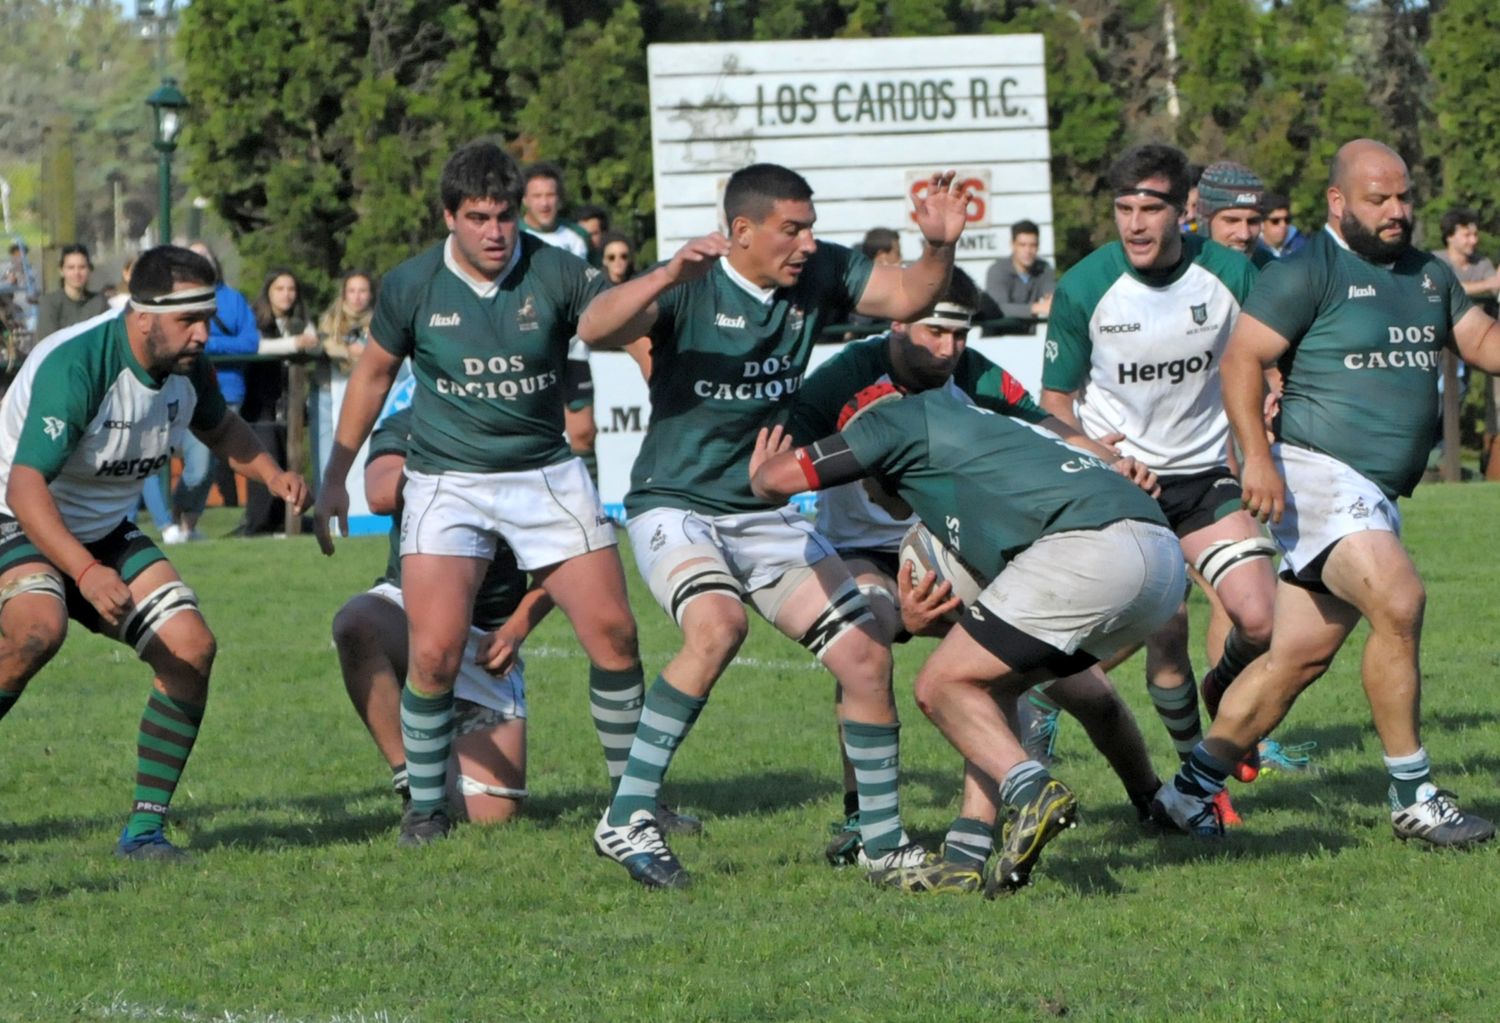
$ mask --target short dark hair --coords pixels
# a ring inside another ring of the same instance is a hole
[[[476,140],[465,144],[455,151],[445,164],[440,179],[440,195],[444,210],[455,214],[464,200],[487,200],[509,203],[512,212],[519,214],[524,184],[516,161],[496,144],[486,140]]]
[[[1459,227],[1479,224],[1479,217],[1477,212],[1470,208],[1464,207],[1453,207],[1444,213],[1440,220],[1441,238],[1446,243]]]
[[[777,201],[811,201],[813,194],[810,184],[799,174],[780,165],[761,163],[747,166],[735,172],[726,185],[723,203],[726,222],[730,225],[740,216],[757,223],[767,219]]]
[[[217,283],[217,272],[208,259],[184,247],[172,245],[161,245],[150,249],[140,255],[131,271],[130,292],[132,299],[148,301],[171,292],[175,285],[186,283],[202,285],[213,285]]]
[[[1010,233],[1013,242],[1018,235],[1025,234],[1029,234],[1036,235],[1039,239],[1040,233],[1040,229],[1036,223],[1028,219],[1023,219],[1011,224]]]
[[[947,285],[937,299],[936,302],[953,303],[978,312],[980,297],[980,290],[974,280],[961,268],[953,267]]]
[[[1262,209],[1267,214],[1279,209],[1286,209],[1290,212],[1290,201],[1288,195],[1278,192],[1268,192],[1264,194]]]
[[[1190,161],[1187,165],[1187,173],[1189,188],[1197,187],[1206,169],[1206,165]]]
[[[633,255],[636,247],[632,239],[622,231],[614,230],[606,230],[601,236],[600,247],[601,251],[612,244],[622,242],[626,244]]]
[[[1165,177],[1168,182],[1167,194],[1170,202],[1180,209],[1185,208],[1190,185],[1189,163],[1184,153],[1175,147],[1157,143],[1150,143],[1131,148],[1116,159],[1107,172],[1107,181],[1115,196],[1132,192],[1140,182],[1153,177]]]
[[[62,267],[68,255],[81,254],[91,269],[93,265],[88,248],[84,245],[80,243],[72,243],[62,247],[60,251],[58,267]]]
[[[584,204],[576,208],[573,213],[573,221],[581,223],[586,220],[595,219],[600,220],[601,232],[611,229],[610,218],[607,212],[603,207],[593,204]]]
[[[899,256],[899,248],[900,240],[898,232],[892,229],[880,227],[876,227],[867,231],[859,247],[861,252],[867,257],[873,260],[877,255],[896,249]]]
[[[560,195],[564,189],[564,180],[562,171],[556,164],[545,161],[539,161],[528,166],[523,173],[523,188],[533,180],[540,178],[550,179],[554,182]]]

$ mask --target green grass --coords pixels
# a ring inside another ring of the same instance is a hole
[[[1220,845],[1142,834],[1114,779],[1075,726],[1064,728],[1058,774],[1080,792],[1084,823],[1050,847],[1030,889],[1008,900],[924,899],[871,890],[856,873],[829,870],[820,851],[840,799],[829,681],[801,650],[758,624],[674,765],[668,796],[705,817],[707,834],[675,843],[698,884],[688,893],[646,893],[591,851],[590,831],[603,802],[602,765],[586,712],[585,665],[557,616],[528,643],[533,800],[523,821],[500,829],[465,828],[428,850],[397,852],[387,773],[344,697],[327,629],[334,610],[380,571],[384,539],[345,540],[331,562],[307,539],[215,541],[171,550],[221,640],[208,719],[174,807],[175,833],[200,855],[185,869],[117,863],[110,851],[128,808],[135,725],[146,693],[146,671],[125,648],[77,631],[0,727],[0,1020],[451,1021],[456,1020],[1077,1020],[1490,1020],[1496,1015],[1494,849],[1449,856],[1401,846],[1389,832],[1380,759],[1357,676],[1357,644],[1297,706],[1280,737],[1316,741],[1321,778],[1271,778],[1237,794],[1248,824]],[[1439,779],[1481,813],[1500,814],[1495,637],[1500,631],[1493,487],[1428,487],[1407,505],[1408,538],[1429,583],[1424,720]],[[901,647],[896,664],[905,730],[903,808],[914,833],[937,841],[957,804],[958,759],[910,703],[910,680],[929,642]],[[676,632],[638,584],[633,591],[648,671],[673,652]],[[1148,708],[1138,659],[1115,672],[1165,773],[1172,760],[1165,733]],[[226,533],[234,513],[216,513],[208,532]]]

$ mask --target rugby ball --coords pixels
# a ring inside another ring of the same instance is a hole
[[[936,573],[939,585],[944,581],[951,583],[953,595],[957,596],[966,609],[977,599],[984,586],[971,569],[924,525],[918,521],[907,531],[900,544],[898,558],[899,570],[907,573],[912,584],[917,584],[930,572]],[[957,621],[957,614],[950,614],[949,619]]]

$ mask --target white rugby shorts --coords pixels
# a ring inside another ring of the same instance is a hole
[[[1012,560],[981,594],[971,615],[993,614],[1020,631],[1071,655],[1079,650],[1101,659],[1145,639],[1170,618],[1181,602],[1186,584],[1185,565],[1177,536],[1165,525],[1124,519],[1101,529],[1057,532],[1041,538]]]
[[[450,472],[430,474],[406,470],[400,554],[429,554],[493,559],[498,535],[511,547],[521,568],[533,572],[616,543],[615,531],[581,459],[575,457],[541,469],[499,473]]]
[[[524,719],[527,715],[524,678],[524,663],[519,655],[513,668],[503,677],[493,676],[476,662],[479,640],[484,635],[483,631],[471,625],[454,688],[455,697],[481,706],[506,720],[518,718]],[[401,589],[387,582],[381,582],[372,587],[368,592],[404,610],[404,599]]]
[[[1286,503],[1281,521],[1270,525],[1272,536],[1284,552],[1283,569],[1298,574],[1338,540],[1360,531],[1381,530],[1401,536],[1401,515],[1394,501],[1386,497],[1377,484],[1337,458],[1292,445],[1279,443],[1272,446],[1273,463],[1285,481]]]

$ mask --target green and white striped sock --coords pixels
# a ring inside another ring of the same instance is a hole
[[[628,823],[632,814],[639,809],[655,812],[661,785],[677,749],[694,724],[706,703],[706,698],[693,697],[675,688],[660,674],[646,695],[624,773],[620,779],[608,813],[608,822],[616,827]]]
[[[403,686],[401,697],[401,725],[412,811],[428,812],[444,807],[446,800],[446,775],[453,737],[453,695],[451,691],[430,696],[418,693],[407,684]]]
[[[1000,786],[1000,795],[1002,802],[1011,807],[1022,807],[1038,796],[1046,784],[1052,777],[1045,766],[1034,760],[1026,760],[1017,764],[1007,773]]]
[[[865,724],[846,720],[843,725],[846,754],[854,768],[859,804],[859,825],[864,852],[871,858],[879,857],[908,842],[900,819],[898,793],[899,755],[899,724]]]
[[[947,863],[978,868],[983,866],[993,849],[993,829],[991,825],[973,818],[961,817],[954,820],[945,838],[943,859]]]
[[[1148,683],[1147,690],[1152,703],[1169,734],[1179,758],[1185,760],[1202,738],[1198,696],[1196,684],[1190,679],[1186,684],[1175,688],[1164,688]]]
[[[640,665],[621,671],[609,670],[590,664],[589,675],[590,710],[598,739],[603,749],[612,790],[624,773],[641,714],[644,694],[643,674]]]

